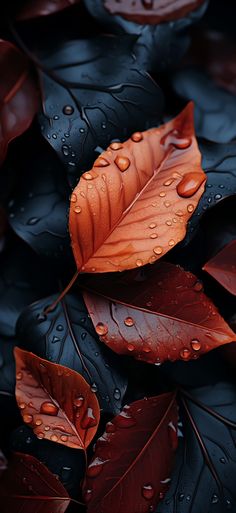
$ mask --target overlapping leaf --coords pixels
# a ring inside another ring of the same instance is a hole
[[[236,239],[226,246],[218,253],[214,256],[204,265],[203,269],[214,278],[227,290],[232,294],[236,296]]]
[[[78,449],[86,449],[96,433],[100,416],[99,405],[95,394],[81,375],[66,367],[52,363],[38,357],[32,353],[15,348],[16,368],[16,397],[18,405],[21,411],[24,422],[32,427],[36,435],[41,439],[46,439]]]
[[[24,310],[17,323],[17,333],[22,347],[50,361],[64,365],[79,372],[97,391],[98,398],[103,411],[115,414],[120,411],[127,384],[127,379],[121,369],[121,360],[109,350],[100,344],[98,337],[89,318],[82,297],[69,294],[61,301],[54,310],[43,317],[42,313],[48,305],[53,303],[57,296],[52,296],[37,302]]]
[[[151,363],[159,364],[167,360],[186,360],[193,359],[206,352],[219,346],[235,340],[235,334],[220,315],[212,302],[203,292],[202,285],[194,275],[172,264],[161,262],[155,268],[151,268],[147,276],[142,274],[127,282],[117,278],[105,280],[100,279],[100,286],[95,283],[94,288],[100,295],[89,292],[84,292],[84,299],[96,330],[102,340],[114,351],[120,354],[129,354],[138,359]],[[93,288],[93,280],[90,284]]]
[[[94,457],[87,470],[86,481],[84,485],[84,499],[87,503],[89,513],[108,513],[112,512],[117,513],[122,513],[154,511],[154,507],[163,496],[167,488],[175,450],[177,446],[177,406],[175,400],[175,394],[170,393],[159,396],[143,399],[125,407],[120,415],[107,424],[106,431],[96,444]]]
[[[62,44],[55,50],[43,57],[43,65],[47,68],[41,77],[44,96],[43,112],[40,116],[40,122],[45,139],[51,144],[66,167],[71,185],[75,185],[82,171],[90,168],[101,148],[106,148],[111,141],[118,138],[124,139],[136,130],[141,130],[158,124],[163,110],[163,95],[160,88],[156,84],[137,62],[133,54],[133,49],[136,38],[130,36],[119,38],[107,36],[85,40],[78,40],[68,41]]]
[[[32,513],[32,511],[37,511],[37,513],[64,513],[70,502],[70,498],[64,487],[60,482],[45,466],[32,456],[19,453],[15,453],[10,457],[8,469],[4,473],[0,482],[1,513],[20,513],[22,510],[25,513]]]
[[[203,192],[206,177],[201,168],[200,155],[194,135],[193,116],[193,107],[190,105],[175,119],[160,127],[144,132],[137,132],[125,143],[112,143],[109,147],[95,162],[92,170],[83,174],[71,197],[70,216],[69,221],[72,247],[78,270],[89,272],[114,272],[141,266],[154,262],[175,246],[186,235],[186,224],[193,213]]]
[[[25,57],[12,43],[0,39],[0,71],[1,75],[0,100],[1,105],[0,110],[0,166],[6,155],[8,145],[10,141],[24,132],[30,125],[36,113],[38,106],[38,95],[35,83],[29,72],[29,65]]]

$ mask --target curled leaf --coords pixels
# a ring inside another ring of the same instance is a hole
[[[46,439],[63,444],[69,447],[80,449],[86,449],[97,431],[100,415],[99,405],[96,396],[92,391],[88,384],[80,374],[66,367],[52,363],[38,357],[32,353],[15,348],[16,370],[16,397],[24,422],[32,427],[35,434],[41,439]]]
[[[0,72],[1,76],[0,95],[0,166],[6,155],[8,145],[11,140],[20,135],[29,127],[36,113],[38,106],[38,93],[33,79],[30,75],[28,62],[24,55],[10,42],[0,39]]]
[[[8,468],[1,477],[0,486],[1,513],[19,513],[23,511],[25,513],[31,513],[36,510],[38,513],[64,513],[70,502],[70,498],[62,483],[40,462],[32,456],[20,453],[15,453],[10,457]]]
[[[84,296],[85,302],[96,330],[102,340],[116,353],[131,355],[140,360],[158,365],[167,360],[174,361],[180,359],[187,361],[195,358],[219,346],[235,340],[235,335],[221,316],[211,301],[203,292],[202,285],[194,275],[170,263],[160,262],[155,268],[151,268],[146,275],[137,276],[126,283],[119,278],[101,280],[96,288],[96,278],[94,288],[100,295],[85,291]]]
[[[227,290],[232,294],[236,296],[236,240],[233,241],[227,245],[218,253],[214,256],[203,266],[203,270],[204,270],[213,277],[217,281]]]
[[[158,396],[143,399],[124,407],[122,412],[106,425],[106,430],[102,437],[96,442],[95,454],[87,470],[86,480],[84,486],[84,498],[88,506],[88,513],[124,513],[154,511],[155,506],[164,495],[168,486],[174,452],[178,444],[177,431],[177,424],[178,418],[175,394],[169,393]]]
[[[135,132],[126,143],[113,142],[107,150],[98,157],[90,171],[83,174],[71,197],[70,212],[70,231],[73,251],[78,269],[87,272],[105,272],[120,271],[142,266],[148,263],[153,263],[176,245],[186,235],[186,224],[193,213],[203,192],[206,177],[201,167],[201,157],[194,134],[193,115],[193,107],[190,103],[187,108],[176,118],[158,128],[154,128],[144,132]]]

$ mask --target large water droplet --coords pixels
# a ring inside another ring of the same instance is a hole
[[[194,351],[199,351],[201,348],[201,343],[198,341],[200,340],[194,339],[191,342],[191,346]]]
[[[58,440],[58,436],[54,434],[52,436],[51,434],[50,440],[54,442],[57,442]]]
[[[109,165],[110,165],[109,161],[103,157],[100,156],[94,163],[94,167],[105,167]]]
[[[124,324],[129,327],[135,326],[134,325],[135,323],[132,317],[127,317],[126,319],[125,317]]]
[[[100,322],[96,325],[95,329],[97,334],[101,336],[106,335],[108,332],[108,326],[101,322]]]
[[[28,414],[24,414],[26,415],[23,415],[23,419],[26,424],[28,424],[32,422],[33,420],[33,416]]]
[[[50,415],[54,416],[57,415],[59,410],[57,406],[51,402],[47,401],[46,401],[41,404],[40,411],[43,414]]]
[[[82,212],[82,208],[80,206],[76,206],[74,209],[74,211],[77,215],[78,214]]]
[[[160,246],[158,246],[154,248],[153,251],[156,255],[158,255],[162,254],[163,250],[164,249]]]
[[[192,173],[187,173],[182,179],[177,186],[177,193],[182,197],[190,197],[195,194],[205,180],[205,175],[202,173],[194,172],[190,172]]]
[[[110,147],[111,149],[116,151],[122,148],[123,147],[121,143],[119,142],[114,142],[112,143],[111,143]]]
[[[133,344],[128,343],[127,346],[128,351],[130,352],[134,351],[135,347]]]
[[[73,106],[69,105],[67,105],[63,107],[63,113],[66,115],[70,115],[74,113],[74,109]]]
[[[145,484],[147,485],[143,485],[142,490],[142,494],[145,499],[149,500],[153,498],[154,494],[154,490],[152,485],[150,484]]]
[[[121,172],[122,172],[126,171],[129,167],[130,165],[130,161],[127,157],[121,156],[117,156],[115,160],[115,163]]]
[[[74,406],[77,406],[75,407],[79,408],[83,405],[84,399],[84,397],[83,396],[79,396],[75,398],[74,398],[73,402]]]

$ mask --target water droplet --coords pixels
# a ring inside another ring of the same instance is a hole
[[[44,427],[45,432],[46,431],[49,431],[50,429],[50,425],[49,427],[48,425]]]
[[[156,233],[152,233],[150,236],[151,239],[156,239],[158,236],[158,234]]]
[[[37,432],[37,438],[39,439],[43,439],[45,436],[43,432],[39,432],[38,434]]]
[[[46,401],[41,404],[40,411],[43,414],[55,416],[53,415],[57,415],[59,410],[57,406],[51,402],[47,401]]]
[[[58,436],[54,434],[52,436],[51,434],[50,440],[54,442],[57,442],[58,440]]]
[[[69,147],[68,146],[64,144],[63,146],[62,144],[62,148],[61,148],[64,155],[64,156],[68,156],[69,154]]]
[[[90,489],[88,489],[84,492],[83,497],[85,502],[88,503],[91,499],[92,494],[92,490]]]
[[[84,401],[84,397],[83,396],[80,396],[76,397],[73,401],[74,407],[75,405],[78,409],[79,408],[83,405]]]
[[[58,120],[59,118],[59,116],[58,115],[54,115],[53,118],[54,120]]]
[[[130,415],[125,411],[124,410],[116,417],[115,417],[114,421],[117,426],[121,428],[128,428],[133,426],[136,424],[136,420]]]
[[[181,503],[184,499],[185,495],[182,493],[180,493],[178,497],[178,499]]]
[[[231,500],[230,499],[226,499],[226,503],[227,509],[231,509],[232,505]]]
[[[27,221],[28,226],[29,225],[34,225],[38,223],[39,222],[39,218],[35,217],[33,217],[31,218]]]
[[[143,136],[141,132],[136,132],[134,133],[133,133],[131,137],[132,141],[136,142],[140,142],[143,138]]]
[[[77,195],[73,192],[70,199],[71,202],[74,203],[77,201]]]
[[[151,223],[149,226],[150,229],[153,229],[157,226],[156,223]]]
[[[18,372],[16,375],[16,379],[19,380],[21,380],[23,376],[22,372]]]
[[[169,201],[165,201],[164,204],[166,208],[170,207],[171,203]]]
[[[165,186],[169,186],[174,182],[174,178],[171,178],[167,180],[162,184]]]
[[[154,248],[153,251],[156,255],[160,255],[163,251],[163,248],[159,246],[158,246]]]
[[[132,350],[133,352],[135,348],[133,344],[127,344],[127,347],[128,351],[132,352]]]
[[[53,132],[52,137],[53,139],[57,139],[57,135],[54,133]]]
[[[222,198],[222,195],[220,194],[216,194],[215,197],[216,200],[218,200]]]
[[[167,226],[171,226],[172,224],[171,220],[167,220],[166,223]]]
[[[26,405],[23,401],[22,403],[18,403],[20,404],[18,405],[21,410],[22,408],[22,410],[26,408]]]
[[[141,267],[143,265],[143,261],[141,259],[137,259],[136,261],[136,265],[139,267]]]
[[[221,459],[220,457],[220,462],[223,464],[227,463],[226,462],[225,458],[223,456]]]
[[[103,157],[100,156],[94,163],[94,167],[105,167],[109,165],[110,165],[109,161]]]
[[[130,165],[130,161],[127,157],[121,156],[117,156],[115,160],[115,163],[121,172],[122,172],[126,171],[129,167]]]
[[[174,246],[175,244],[175,243],[174,239],[170,239],[168,243],[169,246]]]
[[[117,150],[121,149],[123,147],[121,143],[117,142],[112,142],[114,143],[111,143],[110,147],[111,149],[116,151]]]
[[[147,346],[144,346],[143,348],[143,352],[146,353],[150,353],[151,352],[151,348]]]
[[[145,499],[149,500],[153,498],[154,494],[154,490],[152,485],[150,484],[145,484],[147,485],[143,485],[142,490],[142,494]]]
[[[178,440],[177,431],[172,421],[170,421],[168,425],[168,432],[170,440],[170,442],[171,446],[174,451],[177,449],[178,444]]]
[[[182,149],[181,150],[189,148],[191,144],[191,139],[189,138],[182,138],[178,139],[173,139],[173,142],[171,141],[174,146],[178,149]]]
[[[135,323],[132,317],[127,317],[126,319],[125,317],[124,324],[129,327],[135,326],[134,325]]]
[[[81,339],[84,340],[85,340],[86,336],[87,338],[87,333],[86,332],[82,332],[81,335]]]
[[[194,195],[198,190],[202,184],[205,180],[206,179],[204,173],[192,172],[191,173],[187,173],[182,179],[177,186],[177,193],[182,197],[190,197]]]
[[[191,346],[194,351],[199,351],[201,348],[201,343],[198,341],[200,340],[194,339],[191,342]]]
[[[95,329],[97,334],[101,336],[106,335],[108,332],[108,326],[104,324],[101,322],[100,322],[96,325]]]
[[[218,496],[215,494],[213,494],[211,501],[212,504],[217,504],[219,501]]]
[[[121,393],[119,389],[117,388],[115,388],[114,393],[113,395],[116,400],[119,400],[121,397]]]
[[[81,133],[85,133],[85,129],[84,128],[80,128],[79,131]]]
[[[40,426],[42,424],[42,420],[40,419],[36,419],[35,424],[35,425]]]
[[[96,419],[94,416],[92,408],[89,407],[83,418],[81,423],[81,427],[84,429],[87,429],[96,425],[97,423]]]
[[[82,210],[80,206],[77,206],[74,208],[74,212],[77,214],[81,213],[82,211]]]
[[[159,194],[160,197],[165,197],[166,195],[167,194],[163,191],[162,190]]]
[[[32,443],[32,438],[28,436],[26,439],[26,443],[28,444]]]
[[[201,282],[199,281],[197,281],[194,285],[194,287],[193,287],[195,291],[199,292],[203,290],[203,286]]]
[[[24,414],[26,415],[23,415],[23,419],[26,424],[28,424],[32,422],[33,420],[33,416],[28,414]]]
[[[194,210],[194,205],[193,204],[189,204],[187,207],[187,211],[190,213],[192,213]]]
[[[61,437],[60,437],[63,442],[66,442],[68,440],[68,436],[66,435],[61,435]]]
[[[90,387],[92,392],[95,393],[98,391],[98,388],[95,382],[93,382],[91,386],[92,387]]]
[[[57,331],[63,331],[64,329],[64,327],[60,324],[56,327]]]
[[[190,350],[188,348],[184,348],[182,349],[181,349],[180,353],[180,357],[185,360],[188,360],[191,354]]]
[[[181,210],[179,210],[175,213],[178,217],[182,217],[184,214],[185,213]]]
[[[69,115],[73,114],[74,110],[73,106],[69,105],[67,105],[63,107],[63,112],[65,115]]]
[[[86,180],[93,180],[94,176],[89,172],[85,172],[82,176],[82,178],[84,178]]]
[[[191,495],[187,495],[186,497],[186,501],[189,502],[190,502],[191,498]]]

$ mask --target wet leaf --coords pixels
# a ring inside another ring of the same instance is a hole
[[[112,512],[117,513],[128,513],[136,511],[154,511],[155,506],[166,491],[169,481],[169,477],[175,450],[178,444],[177,431],[177,406],[175,400],[175,394],[170,393],[143,399],[124,407],[120,415],[107,424],[105,434],[96,442],[95,454],[87,470],[86,480],[84,486],[84,499],[87,503],[89,513],[108,513]]]
[[[4,513],[20,513],[22,510],[25,513],[30,513],[37,510],[37,513],[51,513],[53,508],[53,513],[64,513],[70,502],[70,498],[64,487],[60,482],[45,466],[32,456],[15,452],[10,458],[8,468],[4,473],[1,479],[0,484],[1,512]]]
[[[191,103],[187,108],[175,119],[160,127],[144,132],[137,132],[125,143],[112,143],[106,151],[95,161],[92,170],[83,174],[80,181],[71,196],[70,215],[69,221],[73,252],[78,270],[89,272],[114,272],[141,266],[154,262],[170,250],[185,237],[187,222],[196,208],[204,189],[206,177],[200,166],[200,155],[194,135],[193,110]]]
[[[18,321],[17,332],[23,348],[31,351],[43,358],[66,366],[79,372],[93,388],[97,388],[97,394],[101,407],[105,411],[115,414],[120,411],[127,384],[127,379],[121,368],[122,364],[120,358],[115,355],[101,344],[90,320],[82,296],[68,294],[42,321],[41,314],[48,305],[54,302],[57,296],[51,296],[37,302],[25,309]]]
[[[79,3],[81,0],[36,0],[32,3],[30,0],[26,0],[21,8],[19,13],[17,16],[17,20],[26,20],[42,16],[46,16],[50,15]]]
[[[184,438],[180,439],[176,459],[176,465],[172,475],[171,485],[164,500],[157,506],[156,513],[198,513],[202,512],[213,513],[227,513],[235,510],[236,504],[235,491],[236,451],[235,447],[236,437],[236,417],[235,413],[236,399],[236,390],[233,384],[220,382],[212,386],[199,388],[191,391],[192,400],[185,398],[189,413],[189,417],[185,411],[183,419]],[[193,401],[201,402],[203,407]]]
[[[209,274],[217,281],[227,290],[232,294],[236,296],[236,239],[226,246],[218,253],[214,256],[204,265],[203,270]]]
[[[16,397],[24,422],[32,427],[35,434],[41,439],[46,439],[63,444],[69,447],[80,449],[86,449],[96,433],[100,416],[99,405],[95,394],[81,375],[74,371],[66,367],[52,363],[38,357],[32,353],[15,348],[16,370]],[[34,390],[37,389],[37,396]]]
[[[85,169],[89,169],[99,152],[113,140],[118,138],[125,139],[135,130],[142,130],[159,123],[163,108],[163,95],[159,87],[139,65],[133,54],[133,47],[137,38],[128,36],[120,38],[109,36],[104,36],[87,40],[75,40],[62,43],[53,51],[42,57],[43,63],[50,71],[42,74],[42,84],[45,101],[43,112],[40,116],[40,122],[45,139],[51,144],[66,167],[70,183],[74,186],[78,182],[78,177]]]
[[[123,282],[120,277],[104,281],[100,280],[100,288],[96,286],[96,278],[94,289],[99,291],[100,295],[85,291],[84,296],[85,302],[96,330],[102,340],[114,351],[120,354],[129,354],[140,360],[159,365],[166,360],[185,360],[194,359],[212,349],[235,340],[235,334],[220,315],[211,300],[204,294],[202,285],[194,275],[173,264],[161,262],[155,268],[151,268],[147,274],[137,275],[133,281]]]
[[[184,17],[190,12],[198,8],[203,4],[204,0],[183,0],[179,2],[178,0],[172,0],[169,2],[165,2],[161,4],[158,0],[139,0],[134,3],[133,0],[122,0],[117,3],[115,0],[104,0],[104,5],[110,14],[119,15],[130,21],[143,24],[149,24],[153,25],[164,22]]]
[[[227,143],[236,137],[236,97],[217,86],[207,75],[200,71],[193,69],[185,69],[175,73],[172,78],[172,84],[175,92],[186,101],[193,100],[195,107],[195,125],[196,135],[204,138],[208,140],[220,143]]]
[[[37,111],[38,105],[38,95],[36,86],[33,79],[30,75],[28,62],[24,55],[10,42],[0,39],[0,71],[1,75],[0,100],[1,105],[0,110],[0,166],[3,162],[7,152],[7,148],[10,141],[24,132],[30,125]]]

